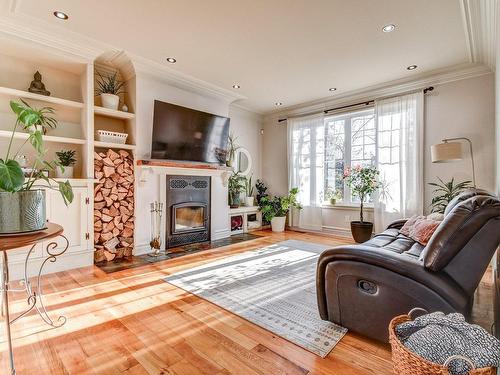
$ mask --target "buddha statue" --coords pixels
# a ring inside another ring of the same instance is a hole
[[[30,92],[47,96],[50,96],[50,92],[46,90],[44,83],[42,82],[42,78],[41,74],[37,71],[34,75],[34,80],[32,81],[28,90]]]

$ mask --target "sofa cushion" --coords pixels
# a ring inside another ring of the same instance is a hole
[[[418,258],[422,252],[425,247],[414,240],[400,233],[398,229],[388,229],[383,232],[374,236],[373,238],[363,244],[364,245],[377,248],[384,248],[385,250],[389,250],[399,254],[403,254],[413,256]]]

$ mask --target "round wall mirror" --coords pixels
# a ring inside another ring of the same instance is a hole
[[[245,176],[249,174],[251,170],[252,166],[252,159],[250,154],[248,150],[244,148],[241,147],[236,150],[235,155],[234,165],[233,169],[235,173],[239,172],[240,174]]]

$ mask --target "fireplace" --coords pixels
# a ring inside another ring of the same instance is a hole
[[[167,204],[166,217],[166,248],[170,248],[193,243],[210,241],[210,195],[211,181],[209,176],[180,176],[166,175],[166,200]]]

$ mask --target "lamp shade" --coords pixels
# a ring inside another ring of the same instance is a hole
[[[462,144],[458,142],[445,142],[438,144],[431,146],[431,159],[433,163],[448,162],[457,161],[462,159]]]

